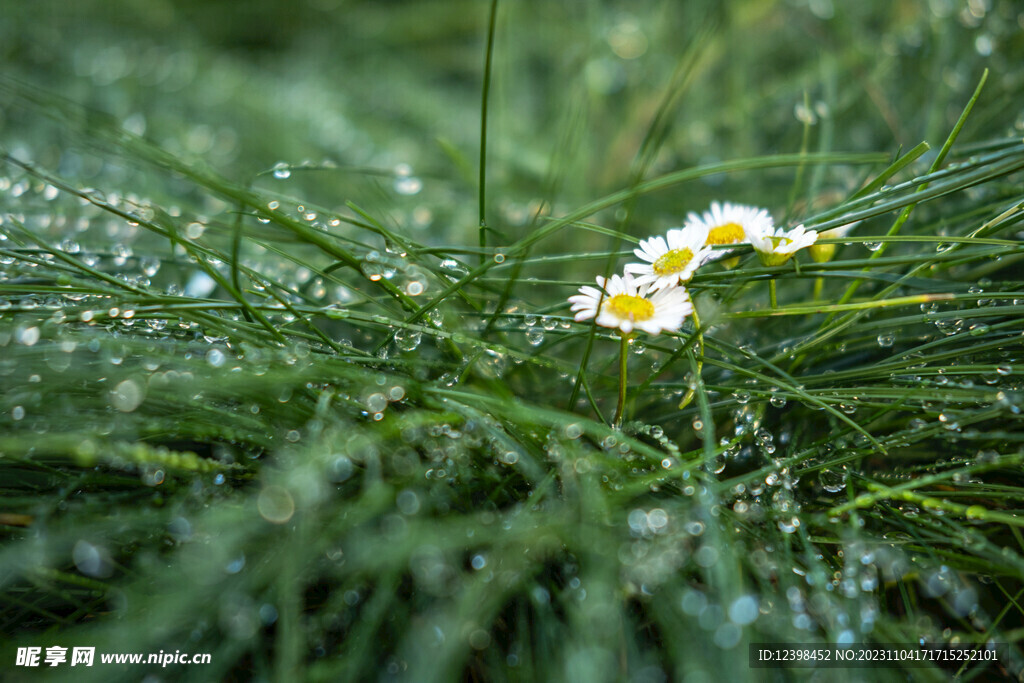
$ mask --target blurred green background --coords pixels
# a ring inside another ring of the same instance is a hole
[[[594,421],[558,414],[558,429],[544,421],[560,407],[592,418],[586,401],[564,406],[582,344],[539,348],[540,366],[517,363],[536,348],[522,312],[563,312],[574,279],[590,281],[604,260],[526,265],[507,310],[520,356],[484,356],[484,369],[448,363],[443,343],[370,355],[386,333],[364,319],[343,329],[370,359],[257,335],[238,313],[191,318],[168,305],[167,319],[56,320],[61,307],[111,306],[99,285],[91,303],[35,297],[31,265],[11,266],[16,315],[4,318],[0,371],[10,438],[25,462],[9,459],[10,512],[28,513],[34,523],[7,525],[0,566],[8,600],[0,614],[4,635],[137,650],[179,647],[216,652],[216,674],[287,680],[295,670],[322,681],[353,677],[415,680],[437,660],[466,680],[616,680],[654,681],[688,670],[698,682],[746,665],[736,643],[760,634],[941,638],[951,625],[975,635],[988,627],[977,612],[999,613],[1004,596],[955,577],[925,539],[951,535],[931,517],[906,526],[920,543],[904,553],[909,531],[875,552],[851,526],[820,543],[792,525],[801,504],[820,513],[846,494],[806,478],[798,499],[791,486],[710,492],[679,473],[679,448],[701,449],[700,432],[676,412],[629,443],[595,437]],[[193,242],[228,249],[236,208],[216,195],[215,183],[192,182],[109,135],[109,122],[283,204],[282,215],[303,218],[307,204],[351,216],[351,201],[396,232],[472,263],[477,242],[481,99],[489,1],[243,2],[0,0],[0,147],[68,181],[173,216]],[[498,3],[487,149],[489,246],[509,244],[529,233],[538,208],[557,216],[654,175],[722,160],[807,151],[899,152],[926,140],[933,146],[908,172],[926,170],[987,67],[990,78],[959,142],[1024,135],[1024,8],[1015,0],[629,2],[506,0]],[[180,295],[200,270],[163,238],[86,204],[10,167],[0,170],[0,208],[68,253],[92,254],[111,273]],[[717,175],[641,197],[630,208],[602,211],[589,220],[645,238],[718,198],[766,206],[780,222],[838,204],[868,177],[863,166],[810,166],[796,194],[793,167]],[[247,217],[243,262],[336,314],[352,291],[328,288],[310,272],[333,261],[276,225],[266,227]],[[914,224],[962,235],[1020,193],[1003,180],[915,210]],[[822,353],[822,375],[943,338],[924,320],[927,333],[882,343],[868,324]],[[983,542],[965,530],[957,568],[1002,576],[1021,567],[1005,525]],[[716,328],[716,336],[772,354],[793,339],[787,322]],[[719,370],[721,430],[753,414],[741,375]],[[830,415],[804,420],[768,413],[782,451],[817,440]],[[611,239],[593,232],[562,230],[535,251],[551,257],[607,250]],[[160,446],[196,451],[230,476],[146,462]],[[960,437],[937,426],[935,442],[912,441],[904,466],[918,467]],[[615,392],[604,339],[590,369],[606,403]],[[757,431],[736,457],[744,468],[776,451]],[[892,469],[854,434],[841,443],[878,470]],[[456,409],[438,398],[451,386],[482,393]],[[864,534],[889,533],[906,520],[886,510]],[[378,249],[378,239],[339,221],[338,236]],[[734,499],[754,513],[712,522]],[[501,289],[491,281],[471,293],[490,306]],[[470,336],[481,332],[466,304],[457,323]],[[885,428],[899,436],[907,417],[893,407]],[[889,215],[866,221],[861,234],[885,233]],[[299,326],[277,309],[273,322],[292,335]],[[858,419],[890,404],[867,397]],[[752,290],[742,306],[763,306],[763,292]],[[355,271],[351,281],[390,304]],[[75,354],[55,353],[65,333]],[[651,411],[674,410],[659,393]],[[919,410],[933,419],[945,398]],[[558,277],[556,284],[532,284],[528,277]],[[91,438],[112,452],[85,452]],[[821,458],[840,458],[827,443]]]
[[[545,198],[566,209],[629,184],[637,155],[662,102],[671,100],[653,152],[642,168],[648,175],[715,160],[800,151],[804,121],[813,123],[807,146],[813,151],[893,151],[926,140],[938,146],[987,66],[992,73],[983,108],[972,118],[963,139],[1022,130],[1024,113],[1021,103],[1024,10],[1012,0],[947,0],[846,3],[829,1],[641,2],[505,2],[499,4],[492,84],[489,149],[489,223],[510,241],[521,235],[531,204]],[[370,210],[382,208],[404,225],[430,232],[434,239],[456,244],[475,242],[475,192],[481,93],[488,1],[355,2],[312,0],[301,2],[17,2],[3,1],[0,50],[7,74],[112,115],[128,129],[242,180],[279,163],[330,162],[341,167],[407,173],[424,182],[399,185],[382,176],[340,172],[297,173],[275,188],[332,207],[350,199]],[[716,196],[777,206],[792,182],[792,171],[731,177],[642,200],[637,208],[637,221],[663,227]],[[39,124],[36,113],[5,106],[1,127],[8,150],[23,144],[37,161],[88,181],[105,172],[100,163],[69,154],[70,134]],[[813,193],[847,191],[861,179],[848,170],[814,170]],[[147,186],[146,174],[134,173],[130,189],[141,194],[165,189]]]

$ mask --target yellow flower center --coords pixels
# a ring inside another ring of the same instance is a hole
[[[662,276],[677,273],[685,269],[693,258],[694,254],[689,248],[683,248],[669,251],[655,261],[652,266],[654,275]]]
[[[732,244],[743,241],[744,233],[742,226],[736,223],[732,222],[710,229],[705,245],[709,246],[714,245],[723,245]]]
[[[637,321],[645,321],[653,317],[655,312],[655,307],[650,301],[641,297],[624,294],[618,294],[606,300],[603,305],[608,311],[621,318]]]

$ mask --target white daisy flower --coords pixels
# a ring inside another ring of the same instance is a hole
[[[665,330],[674,331],[679,329],[686,317],[694,311],[688,294],[684,287],[672,287],[651,292],[648,285],[638,286],[630,273],[623,276],[613,275],[609,280],[597,275],[596,282],[601,289],[590,286],[581,287],[578,294],[568,297],[577,322],[596,317],[596,324],[610,328],[618,328],[623,334],[629,334],[636,328],[654,336]]]
[[[751,206],[737,204],[712,202],[710,209],[699,215],[693,212],[688,213],[684,228],[699,230],[706,233],[705,245],[709,246],[738,244],[748,242],[747,234],[752,231],[761,232],[774,228],[773,220],[767,210]],[[711,259],[718,259],[728,254],[730,250],[715,250]]]
[[[764,266],[776,266],[784,264],[799,250],[813,245],[817,239],[818,233],[813,230],[806,230],[805,226],[800,225],[788,231],[782,228],[748,232],[748,239]]]
[[[698,267],[712,255],[712,248],[704,246],[707,238],[707,231],[698,227],[686,229],[670,229],[664,237],[659,236],[640,241],[640,248],[634,250],[634,255],[647,263],[637,263],[627,264],[624,269],[626,273],[637,275],[635,282],[636,286],[650,285],[650,290],[655,291],[689,281]]]
[[[821,244],[815,243],[809,248],[809,252],[813,260],[820,263],[830,261],[834,256],[837,249],[837,244]],[[839,238],[846,237],[861,221],[854,222],[821,232],[818,236],[820,238]]]

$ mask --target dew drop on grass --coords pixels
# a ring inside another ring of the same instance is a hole
[[[788,519],[780,519],[777,524],[780,531],[789,534],[794,533],[801,524],[800,519],[794,516]]]
[[[371,394],[366,398],[365,403],[366,408],[372,413],[380,412],[386,408],[388,404],[387,397],[382,393],[376,392]]]
[[[396,506],[401,514],[408,516],[416,515],[419,511],[421,506],[418,495],[412,489],[405,489],[398,494],[396,498]]]
[[[733,601],[728,610],[728,614],[730,621],[737,625],[747,625],[752,623],[759,617],[759,606],[757,597],[753,595],[744,595]]]
[[[846,486],[847,473],[844,466],[840,469],[836,469],[826,468],[821,470],[818,477],[823,489],[828,492],[833,493],[837,493],[843,490]]]
[[[545,330],[531,327],[526,330],[525,335],[528,343],[532,346],[537,346],[544,342],[545,334]]]
[[[945,318],[934,321],[937,329],[947,336],[951,336],[958,333],[962,329],[963,323],[963,319],[953,319]]]
[[[148,278],[152,278],[160,269],[160,259],[152,256],[147,256],[138,261],[139,266]]]
[[[165,473],[162,468],[154,467],[145,467],[141,473],[141,481],[147,486],[155,487],[161,485],[165,479]]]
[[[229,574],[238,574],[245,567],[246,561],[246,557],[243,552],[236,557],[230,560],[224,567],[224,571]]]
[[[144,391],[134,379],[126,379],[119,383],[109,395],[110,404],[117,410],[123,412],[132,412],[137,409],[144,399]]]
[[[385,269],[378,263],[376,263],[368,260],[361,263],[360,267],[364,275],[370,280],[376,282],[381,280]]]
[[[738,390],[733,392],[733,396],[737,402],[742,405],[746,404],[750,401],[751,396],[749,392],[744,390]]]
[[[794,106],[794,115],[797,120],[806,125],[813,125],[817,123],[817,117],[813,109],[812,109],[801,101]]]
[[[35,326],[19,326],[15,331],[15,340],[20,344],[27,346],[33,346],[40,340],[40,329]]]
[[[864,242],[862,245],[870,251],[875,252],[881,248],[882,244],[881,242]]]
[[[197,270],[191,276],[185,286],[184,291],[184,296],[192,298],[206,298],[213,292],[217,285],[216,281],[209,275],[205,271]]]
[[[273,174],[275,178],[283,180],[288,179],[291,175],[291,170],[288,164],[284,162],[278,162],[273,169]]]
[[[396,345],[401,351],[413,351],[421,344],[422,334],[419,330],[405,329],[396,331],[394,337]]]
[[[463,266],[457,261],[454,259],[448,258],[441,261],[440,267],[458,277],[465,275],[469,272],[468,269]]]
[[[92,544],[84,540],[78,540],[72,550],[72,558],[76,567],[81,573],[94,578],[107,578],[111,576],[114,568],[109,554],[106,549]]]
[[[260,493],[257,500],[257,508],[261,517],[267,521],[276,524],[282,524],[288,522],[295,513],[295,503],[291,494],[286,488],[278,485],[268,485]]]
[[[349,479],[352,475],[355,469],[353,463],[347,456],[339,454],[331,462],[327,468],[327,475],[329,480],[334,483],[341,483]]]
[[[880,347],[887,348],[891,347],[894,345],[896,338],[896,334],[891,331],[884,331],[877,336],[877,342]]]
[[[422,190],[423,186],[422,180],[413,176],[406,176],[402,177],[397,177],[394,182],[394,189],[398,194],[405,195],[413,195],[417,194]]]
[[[226,357],[224,353],[220,350],[215,348],[209,351],[206,358],[208,364],[213,367],[221,367],[225,363]]]

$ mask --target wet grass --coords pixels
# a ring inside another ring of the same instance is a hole
[[[764,4],[633,3],[612,8],[558,3],[362,3],[344,9],[319,1],[290,16],[257,2],[242,32],[213,5],[184,3],[166,15],[125,6],[134,29],[126,34],[103,2],[52,19],[88,27],[68,46],[21,7],[4,29],[11,73],[0,82],[0,610],[2,670],[31,679],[37,672],[13,666],[17,647],[94,646],[98,652],[211,652],[212,665],[56,667],[54,677],[297,680],[782,680],[805,672],[748,668],[748,643],[1017,642],[1023,633],[1024,281],[1022,275],[1021,35],[1013,3]],[[618,385],[618,337],[572,319],[566,298],[596,275],[618,272],[638,240],[677,224],[715,199],[747,202],[822,231],[861,221],[823,264],[805,257],[768,269],[746,252],[734,268],[702,267],[690,285],[702,324],[631,344],[625,426],[612,428]],[[953,668],[832,669],[836,679],[948,679]],[[1024,660],[1013,648],[998,666],[964,672],[965,681],[1020,675]],[[780,305],[768,306],[768,282],[775,282]]]

